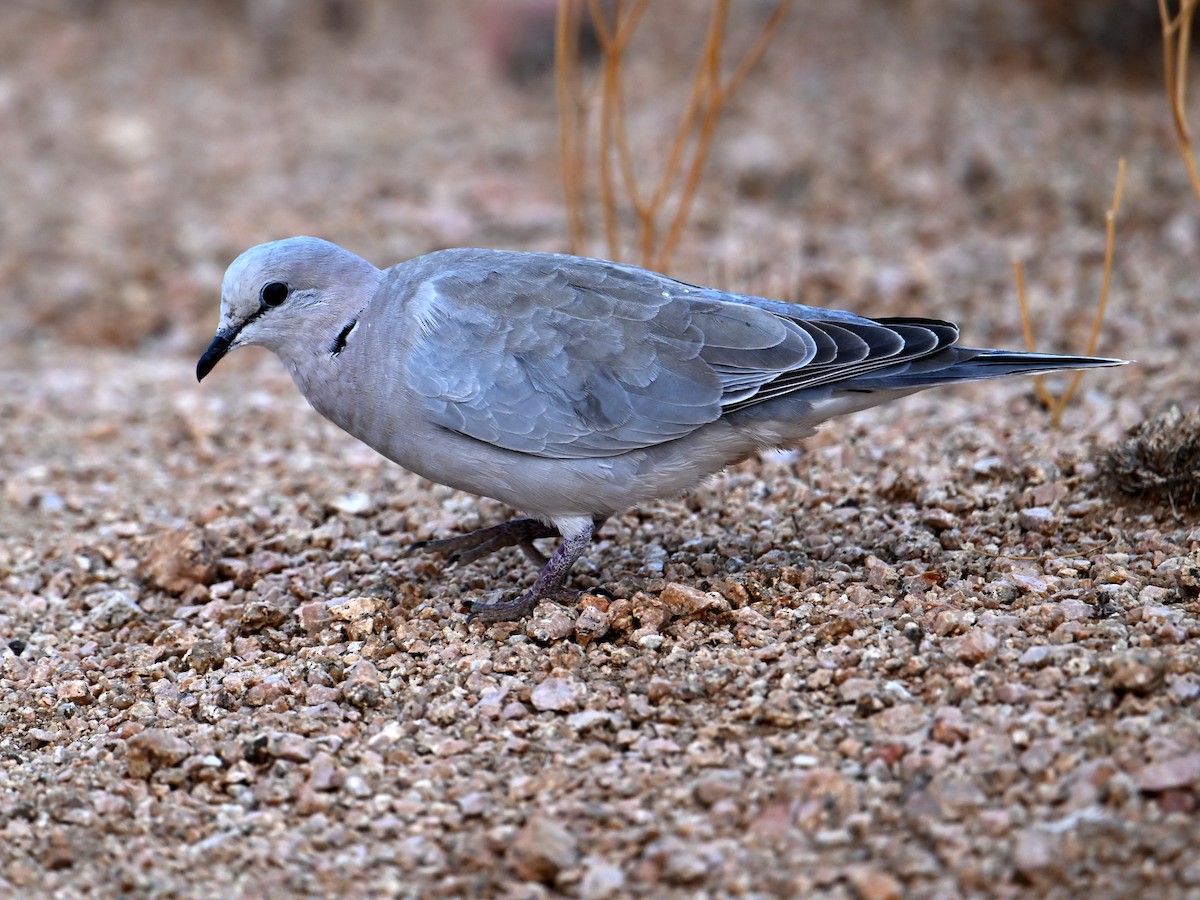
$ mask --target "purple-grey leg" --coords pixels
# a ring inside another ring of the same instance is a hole
[[[514,598],[486,604],[473,603],[467,618],[468,623],[477,619],[484,622],[517,620],[529,614],[541,599],[552,599],[570,603],[579,597],[579,592],[565,589],[563,584],[570,569],[591,542],[595,528],[591,523],[577,532],[565,537],[542,569],[534,583],[530,588]]]

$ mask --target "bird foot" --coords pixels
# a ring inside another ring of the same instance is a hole
[[[541,599],[547,598],[563,602],[574,602],[580,596],[580,592],[564,589],[563,584],[570,569],[592,539],[593,530],[590,524],[577,533],[564,538],[542,569],[533,585],[515,598],[485,604],[473,603],[467,618],[468,623],[477,619],[485,622],[508,621],[522,618],[530,613]]]
[[[528,558],[540,565],[545,565],[548,559],[531,542],[541,538],[555,537],[559,534],[553,527],[533,518],[519,518],[450,538],[415,542],[407,548],[405,555],[410,556],[419,553],[433,552],[443,555],[449,564],[469,563],[502,549],[512,546],[519,546]]]
[[[547,593],[532,588],[519,595],[508,599],[486,603],[472,602],[466,620],[468,624],[473,621],[488,623],[519,620],[529,615],[544,598],[562,604],[573,604],[583,595],[581,591],[563,588]]]

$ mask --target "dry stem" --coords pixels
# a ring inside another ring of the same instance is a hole
[[[793,0],[780,0],[753,45],[722,84],[721,54],[731,0],[715,0],[701,58],[665,164],[652,190],[646,193],[639,186],[626,124],[622,65],[631,38],[649,4],[649,0],[633,0],[628,6],[620,0],[613,0],[606,11],[600,0],[588,0],[588,8],[603,56],[599,85],[599,134],[596,155],[598,196],[610,258],[622,257],[618,210],[618,188],[632,209],[636,222],[638,250],[642,264],[665,270],[682,235],[700,181],[722,107],[761,58]],[[556,77],[560,110],[564,181],[572,252],[583,252],[586,234],[584,213],[586,110],[575,41],[581,22],[580,3],[559,0]],[[677,200],[664,238],[659,227],[668,201],[674,194]],[[614,173],[614,155],[619,174]]]
[[[1115,225],[1123,191],[1125,174],[1125,161],[1122,157],[1118,163],[1118,173],[1112,201],[1105,217],[1106,240],[1102,284],[1085,355],[1094,355],[1097,348],[1110,290],[1115,247]],[[1066,390],[1058,397],[1054,397],[1046,385],[1044,376],[1035,376],[1035,389],[1043,404],[1051,411],[1053,425],[1059,426],[1066,408],[1082,379],[1083,371],[1075,371]],[[1028,350],[1033,352],[1035,348],[1034,331],[1029,311],[1022,262],[1014,259],[1013,264],[1024,338]]]
[[[1171,107],[1178,147],[1187,169],[1189,180],[1196,197],[1200,201],[1200,174],[1197,169],[1186,117],[1187,64],[1190,53],[1190,37],[1193,17],[1200,0],[1180,0],[1178,14],[1172,18],[1168,8],[1167,0],[1158,0],[1163,33],[1164,65],[1166,88]]]

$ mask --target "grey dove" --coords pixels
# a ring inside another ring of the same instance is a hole
[[[565,255],[456,248],[430,253],[384,270],[326,240],[298,237],[255,246],[232,262],[223,282],[219,328],[196,368],[202,380],[231,348],[259,344],[277,354],[312,408],[389,459],[429,480],[504,502],[530,516],[460,536],[413,545],[458,561],[472,561],[503,547],[518,546],[543,567],[531,587],[514,598],[472,606],[470,617],[488,621],[522,618],[543,598],[570,599],[564,579],[606,518],[650,499],[678,494],[761,449],[794,446],[829,418],[870,407],[928,387],[1010,375],[1120,365],[1122,360],[959,347],[953,323],[921,318],[866,318],[859,315],[692,286],[630,265]],[[562,540],[548,560],[531,542],[558,535]]]

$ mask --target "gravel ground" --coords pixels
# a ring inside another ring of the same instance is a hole
[[[462,601],[520,589],[534,573],[515,551],[454,570],[404,554],[405,544],[499,521],[509,510],[423,481],[380,459],[308,411],[276,360],[259,351],[234,354],[199,388],[193,366],[215,323],[221,270],[246,245],[294,233],[319,233],[383,264],[450,244],[563,250],[553,83],[500,78],[484,8],[362,2],[361,28],[262,18],[262,3],[63,2],[0,7],[0,304],[0,799],[0,894],[24,896],[829,896],[1200,896],[1200,520],[1186,498],[1114,494],[1103,477],[1105,454],[1133,425],[1197,398],[1194,348],[1200,345],[1200,213],[1174,149],[1152,50],[1124,51],[1081,78],[1022,52],[1024,31],[963,2],[802,4],[728,113],[675,275],[880,315],[929,314],[961,321],[967,343],[1020,346],[1009,258],[1025,259],[1043,349],[1081,348],[1100,278],[1104,219],[1119,155],[1129,159],[1112,301],[1100,349],[1139,365],[1090,375],[1056,430],[1025,380],[933,392],[831,425],[803,447],[739,465],[692,494],[613,519],[574,574],[577,586],[610,590],[569,609],[544,603],[527,623],[466,626]],[[653,22],[629,102],[641,153],[661,147],[673,124],[698,23]],[[1025,24],[1078,50],[1081,37],[1032,13]]]

